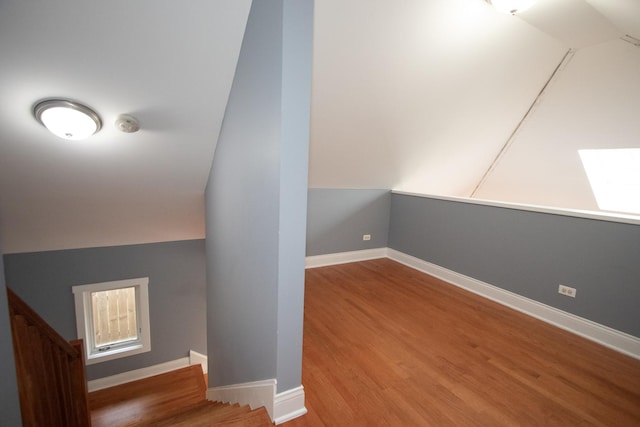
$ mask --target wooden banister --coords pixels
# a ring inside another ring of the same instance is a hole
[[[8,299],[14,348],[14,352],[23,426],[84,427],[91,425],[88,403],[87,385],[82,340],[77,340],[70,343],[63,338],[32,309],[10,289],[7,288]]]

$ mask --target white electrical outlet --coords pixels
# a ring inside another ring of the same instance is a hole
[[[558,293],[567,296],[574,298],[576,297],[576,289],[568,286],[562,285],[560,284],[558,289]]]
[[[365,241],[370,241],[371,239],[371,235],[369,234],[364,234],[362,240]]]

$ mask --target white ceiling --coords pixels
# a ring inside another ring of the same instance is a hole
[[[533,114],[524,121],[512,144],[475,195],[479,198],[593,211],[599,210],[578,152],[583,149],[617,149],[640,148],[640,119],[640,48],[620,40],[614,40],[577,51],[536,106]],[[639,190],[630,188],[626,197],[640,198]]]
[[[5,253],[202,238],[204,234],[203,195],[250,6],[250,0],[195,0],[182,3],[166,0],[91,2],[76,0],[3,0],[0,4],[0,229]],[[483,0],[315,0],[314,53],[309,183],[313,187],[360,188],[391,188],[446,195],[468,195],[477,184],[569,47],[592,50],[626,33],[640,39],[640,0],[540,0],[538,6],[516,17],[499,14]],[[105,128],[85,142],[71,142],[55,138],[33,119],[31,108],[39,99],[56,96],[78,99],[99,111]],[[121,112],[136,115],[143,129],[135,134],[120,134],[111,124]]]
[[[481,196],[488,199],[582,209],[598,209],[577,155],[577,148],[615,148],[621,144],[639,147],[635,122],[622,119],[640,112],[640,98],[637,94],[639,48],[619,40],[625,33],[640,39],[640,0],[538,0],[531,9],[515,16],[500,14],[483,0],[406,0],[398,3],[382,0],[320,0],[316,2],[310,174],[310,187],[391,188],[407,192],[467,197],[471,195],[569,49],[577,50],[573,64],[559,71],[558,84],[549,88],[545,99],[552,100],[555,91],[562,101],[549,112],[544,104],[535,110],[526,126],[532,126],[541,111],[551,119],[542,132],[523,131],[483,187]],[[624,138],[595,138],[596,134],[624,134]],[[586,115],[577,114],[588,106],[593,109]]]
[[[173,240],[204,237],[203,195],[237,60],[250,5],[250,0],[195,0],[183,3],[164,0],[90,2],[79,0],[36,1],[10,0],[0,3],[0,191],[0,214],[5,252],[13,252]],[[34,120],[31,110],[35,102],[46,97],[70,97],[87,104],[100,114],[104,123],[101,131],[86,141],[68,141],[57,138]],[[120,113],[134,114],[140,121],[142,130],[134,134],[119,133],[112,124]]]
[[[406,0],[398,3],[385,0],[322,0],[316,2],[309,183],[311,187],[389,188],[428,193],[461,195],[471,191],[511,132],[513,124],[518,122],[566,50],[562,44],[515,17],[498,13],[482,0]]]
[[[536,28],[558,40],[566,46],[575,49],[579,49],[615,39],[625,34],[623,30],[618,28],[608,19],[585,0],[536,0],[534,6],[518,14],[518,17]],[[605,12],[616,3],[630,5],[635,0],[627,1],[612,0],[609,6],[601,3]]]

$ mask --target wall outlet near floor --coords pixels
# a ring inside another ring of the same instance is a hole
[[[371,235],[369,234],[364,234],[362,238],[363,241],[370,241],[371,239]]]
[[[568,286],[562,285],[560,284],[558,288],[558,293],[567,296],[574,298],[576,297],[576,289]]]

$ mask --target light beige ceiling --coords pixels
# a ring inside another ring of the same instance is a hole
[[[5,0],[0,3],[0,179],[0,214],[5,252],[13,252],[200,238],[204,236],[203,195],[237,60],[250,5],[250,0],[195,0],[182,3],[164,0],[90,2],[78,0]],[[101,114],[104,126],[101,131],[86,141],[68,141],[57,138],[34,120],[31,110],[35,102],[46,97],[70,97],[85,103]],[[113,122],[120,113],[134,114],[140,121],[142,129],[136,134],[119,133]]]
[[[316,1],[310,159],[310,187],[395,188],[427,193],[462,194],[470,192],[563,55],[566,48],[556,40],[514,17],[498,13],[482,0],[408,0],[396,3],[384,0]]]
[[[634,37],[640,40],[640,2],[636,0],[586,0],[586,2],[592,6],[613,24],[617,28],[626,34]]]
[[[577,156],[577,149],[597,144],[592,138],[584,139],[586,132],[625,134],[624,139],[598,139],[599,149],[632,144],[640,148],[635,124],[622,118],[640,111],[636,63],[640,50],[619,38],[626,34],[640,38],[640,2],[636,0],[538,0],[532,8],[515,16],[500,14],[483,0],[407,0],[400,2],[357,0],[325,0],[316,2],[310,174],[310,187],[391,188],[408,192],[467,197],[483,182],[480,198],[581,209],[598,209]],[[515,141],[509,140],[568,51],[576,61],[558,70],[558,84],[550,85],[525,125],[533,126],[537,114],[546,113],[551,120],[541,133],[524,128]],[[485,182],[481,180],[509,141],[509,152]],[[586,126],[573,134],[567,124],[582,120]],[[562,103],[548,111],[546,102],[556,95]],[[587,106],[593,110],[587,115],[577,114]],[[613,119],[599,120],[603,116],[622,119],[620,124]]]
[[[620,40],[613,40],[576,51],[563,69],[552,82],[532,113],[522,124],[512,144],[476,193],[478,198],[574,209],[598,211],[599,207],[595,199],[578,151],[586,149],[615,149],[640,148],[640,122],[637,118],[640,111],[640,48]],[[626,197],[633,197],[632,188]],[[636,189],[636,198],[640,198]]]
[[[580,49],[604,42],[616,39],[625,34],[624,30],[617,27],[604,15],[585,0],[536,0],[534,6],[518,14],[518,18],[523,20],[543,32],[553,37],[569,48]],[[621,3],[630,3],[625,0]],[[613,4],[619,0],[613,0]],[[605,6],[604,11],[608,11]]]
[[[219,133],[251,0],[137,1],[88,2],[77,0],[5,0],[0,3],[0,224],[5,253],[200,238],[204,236],[203,193]],[[569,48],[596,49],[625,33],[640,39],[640,1],[634,0],[539,0],[540,6],[520,16],[501,15],[483,0],[316,0],[315,8],[310,181],[312,187],[361,188],[392,188],[447,195],[467,195],[473,190]],[[54,96],[75,98],[95,108],[102,116],[105,128],[85,143],[71,143],[52,136],[32,118],[31,108],[39,99]],[[119,134],[111,124],[121,112],[138,116],[143,129],[135,134]],[[633,111],[638,104],[626,104]]]

